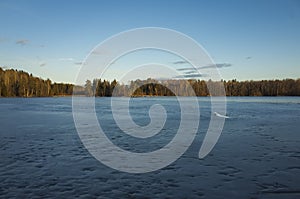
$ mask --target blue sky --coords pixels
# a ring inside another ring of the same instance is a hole
[[[35,0],[20,1],[10,0],[0,0],[0,66],[10,68],[27,71],[37,76],[59,82],[75,82],[76,76],[80,68],[80,64],[96,45],[111,36],[128,29],[146,27],[159,27],[173,29],[191,37],[203,46],[216,63],[227,63],[232,65],[220,69],[222,77],[227,80],[232,79],[244,80],[251,79],[257,80],[266,79],[300,78],[300,1],[294,0],[280,0],[208,1],[196,1],[138,0],[79,1]]]

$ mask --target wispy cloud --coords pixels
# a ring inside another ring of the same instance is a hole
[[[178,61],[173,62],[173,64],[178,65],[184,64],[188,64],[189,62],[182,60]]]
[[[46,66],[46,63],[44,62],[42,63],[40,63],[39,66],[42,67]]]
[[[82,65],[84,63],[82,62],[76,62],[73,64],[78,65]]]
[[[215,64],[199,67],[197,68],[200,69],[213,68],[217,67],[215,68],[221,68],[228,67],[232,66],[232,64],[226,63],[221,63],[219,64]]]
[[[22,46],[27,45],[29,42],[29,40],[25,39],[20,39],[22,40],[17,40],[15,43]]]
[[[216,68],[221,68],[228,67],[232,66],[232,64],[226,63],[222,63],[218,64],[213,64],[199,67],[193,68],[194,67],[182,68],[176,69],[179,71],[186,71],[184,70],[190,71],[194,71],[199,69],[203,69]]]
[[[192,70],[184,72],[184,74],[190,74],[197,73],[198,75],[198,71],[194,70]]]
[[[182,71],[189,70],[187,71],[193,70],[197,70],[197,68],[189,67],[185,68],[180,68],[176,70],[181,71]]]
[[[194,73],[196,74],[187,74],[175,76],[174,78],[186,79],[187,78],[194,78],[207,77],[207,75],[205,74],[198,74]]]
[[[180,71],[184,74],[173,77],[175,78],[181,78],[185,79],[189,78],[193,78],[208,77],[208,75],[207,74],[199,73],[198,69],[199,70],[202,69],[217,68],[221,68],[228,67],[232,66],[232,64],[226,63],[221,63],[217,64],[214,64],[206,65],[198,67],[192,67],[180,68],[176,70],[179,71]]]

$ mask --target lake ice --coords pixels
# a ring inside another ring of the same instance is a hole
[[[0,196],[4,198],[16,197],[21,198],[52,198],[56,197],[71,198],[77,197],[82,198],[90,197],[109,198],[300,198],[300,97],[233,97],[227,98],[227,114],[230,118],[226,119],[225,125],[220,138],[214,149],[203,159],[198,159],[198,153],[208,126],[211,114],[209,98],[199,97],[199,103],[201,116],[199,129],[194,141],[187,151],[176,161],[167,167],[153,172],[142,174],[129,174],[112,169],[102,164],[89,154],[81,142],[77,133],[72,116],[72,98],[0,98]],[[143,152],[156,150],[166,145],[174,136],[179,125],[180,117],[180,108],[175,97],[160,97],[156,98],[135,98],[130,100],[130,112],[133,120],[139,125],[147,125],[150,121],[148,112],[151,105],[156,104],[161,104],[166,108],[167,118],[165,125],[159,133],[150,138],[141,139],[124,134],[114,122],[110,107],[110,98],[96,98],[96,110],[99,122],[112,142],[125,150],[137,152]]]

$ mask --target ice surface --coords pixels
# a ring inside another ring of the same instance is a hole
[[[199,98],[201,113],[200,129],[196,138],[186,153],[179,159],[167,167],[157,171],[144,174],[130,174],[117,171],[107,167],[100,163],[89,154],[80,141],[76,131],[72,116],[71,98],[0,98],[0,198],[16,198],[89,198],[93,197],[106,198],[300,198],[300,98],[228,98],[227,113],[231,118],[226,121],[221,137],[212,152],[202,160],[198,159],[198,153],[208,126],[211,113],[210,108],[209,98]],[[96,98],[96,107],[99,120],[106,130],[107,135],[112,141],[124,149],[139,152],[159,149],[169,142],[175,134],[178,127],[180,109],[175,97],[165,98],[135,98],[131,103],[131,114],[135,122],[140,125],[147,125],[150,121],[148,111],[152,104],[162,104],[166,109],[168,117],[162,132],[150,138],[144,139],[135,138],[121,132],[114,122],[109,106],[110,98]]]

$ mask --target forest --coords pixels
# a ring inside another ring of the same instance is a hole
[[[300,79],[269,80],[253,81],[241,81],[233,80],[227,81],[223,80],[218,82],[209,80],[209,81],[191,79],[189,80],[178,79],[162,80],[158,81],[150,78],[146,80],[139,80],[132,81],[127,84],[120,83],[115,80],[111,81],[98,79],[91,80],[87,80],[84,86],[62,83],[55,83],[48,79],[46,80],[34,76],[25,72],[12,69],[4,70],[0,66],[0,97],[40,97],[65,96],[76,95],[94,96],[99,97],[124,96],[130,96],[134,97],[145,96],[172,96],[176,95],[181,96],[189,96],[193,95],[200,96],[208,96],[213,93],[217,95],[224,84],[224,86],[227,96],[300,96]]]
[[[227,96],[300,96],[300,79],[296,80],[291,79],[277,80],[246,81],[240,81],[234,80],[217,82],[209,80],[210,81],[198,80],[183,80],[179,79],[173,80],[164,80],[158,81],[150,78],[146,80],[139,80],[131,81],[128,85],[120,84],[115,80],[111,82],[106,80],[96,79],[92,82],[87,79],[85,86],[85,95],[88,96],[94,96],[93,95],[102,97],[104,96],[108,97],[113,96],[175,96],[173,95],[182,96],[189,96],[193,95],[200,96],[218,95],[220,93],[220,89],[224,85]]]
[[[60,83],[52,83],[50,79],[44,80],[40,78],[34,76],[23,71],[19,71],[11,69],[7,70],[3,70],[0,66],[0,97],[40,97],[61,96],[72,95],[74,85],[70,84]]]

